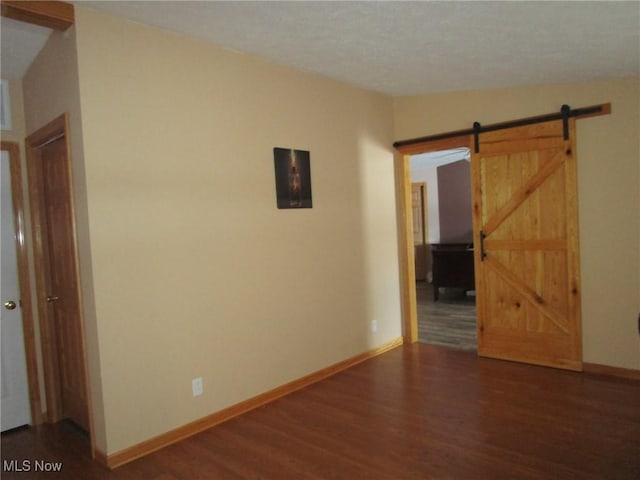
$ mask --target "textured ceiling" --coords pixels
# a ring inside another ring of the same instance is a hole
[[[252,53],[279,63],[320,74],[373,90],[395,95],[545,83],[561,83],[640,74],[640,2],[521,1],[517,2],[434,2],[368,1],[339,2],[315,1],[281,2],[266,1],[204,2],[91,1],[76,3],[200,38],[235,50]]]
[[[361,1],[345,2],[310,1],[286,2],[261,1],[79,1],[74,3],[202,39],[232,49],[257,55],[278,63],[317,73],[369,89],[395,95],[406,95],[440,91],[463,90],[532,84],[586,81],[599,78],[640,75],[640,2],[519,1],[513,2],[443,2]],[[9,72],[9,58],[29,56],[31,41],[13,40],[6,35],[2,22],[2,60],[3,76]]]

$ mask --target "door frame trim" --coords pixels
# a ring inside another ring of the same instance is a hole
[[[28,251],[26,241],[25,203],[22,180],[22,167],[20,157],[20,147],[18,143],[6,141],[0,141],[0,149],[8,153],[11,182],[12,196],[13,222],[16,235],[16,249],[19,287],[20,295],[20,306],[22,313],[22,318],[29,399],[29,403],[32,425],[38,425],[43,422],[37,360],[35,330],[34,326],[31,288],[29,273]]]
[[[422,202],[421,207],[423,228],[422,237],[422,244],[428,244],[428,235],[427,212],[427,182],[421,181],[416,182],[412,180],[410,185],[413,190],[413,186],[418,186],[421,190],[421,198]]]
[[[440,139],[428,140],[423,142],[397,146],[394,160],[396,187],[397,224],[399,248],[400,280],[402,330],[404,342],[408,344],[418,342],[418,330],[415,263],[413,241],[413,227],[411,197],[411,179],[410,156],[435,151],[444,150],[462,147],[469,148],[473,138],[467,134]]]
[[[39,162],[41,158],[41,149],[53,141],[64,137],[67,152],[66,162],[69,175],[72,176],[71,155],[68,114],[64,113],[28,136],[25,141],[27,164],[29,197],[31,208],[31,222],[33,239],[34,273],[36,284],[36,293],[41,339],[41,347],[43,359],[43,372],[46,396],[47,415],[49,423],[59,421],[62,416],[59,383],[59,370],[55,344],[55,335],[48,320],[48,304],[46,300],[46,272],[43,266],[47,260],[43,242],[42,227],[43,222],[42,203],[42,188],[39,178]],[[91,449],[94,453],[93,420],[85,333],[78,253],[74,198],[70,195],[70,204],[74,249],[74,268],[77,281],[77,295],[80,300],[79,305],[81,346],[85,372],[85,383],[89,423],[89,433],[91,441]],[[69,182],[73,190],[73,181]]]

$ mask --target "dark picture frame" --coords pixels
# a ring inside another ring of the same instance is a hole
[[[274,155],[274,161],[276,188],[277,209],[306,208],[312,208],[311,176],[310,167],[310,152],[308,151],[276,147],[273,149]]]

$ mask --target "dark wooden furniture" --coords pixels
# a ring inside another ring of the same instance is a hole
[[[420,245],[414,245],[415,269],[415,275],[416,281],[423,281],[427,280],[428,273],[431,267],[431,263],[430,244],[422,244]]]
[[[439,288],[443,287],[458,288],[463,289],[466,291],[475,290],[473,245],[466,243],[462,244],[432,244],[431,247],[433,264],[432,262],[434,301],[437,301],[439,297]]]

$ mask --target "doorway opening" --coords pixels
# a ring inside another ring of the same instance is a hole
[[[412,187],[412,210],[416,288],[416,307],[418,323],[418,341],[461,350],[477,351],[477,341],[473,246],[473,227],[471,193],[470,150],[466,146],[415,154],[410,156],[410,175]]]

